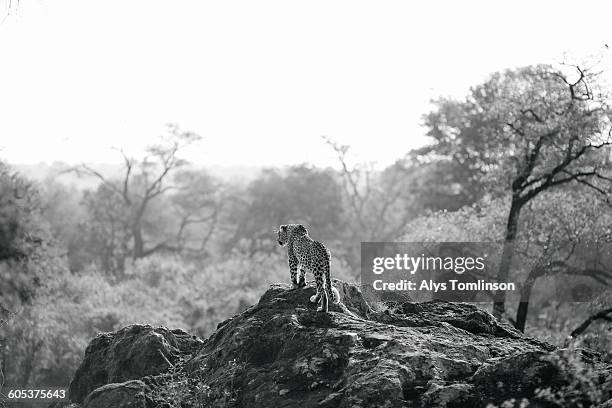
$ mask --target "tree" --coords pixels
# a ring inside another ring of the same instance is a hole
[[[234,191],[232,202],[233,208],[229,209],[228,214],[232,219],[225,223],[233,226],[226,240],[225,250],[227,251],[239,245],[250,255],[260,252],[270,253],[276,251],[276,241],[273,229],[282,224],[293,223],[302,223],[310,228],[311,233],[316,234],[317,238],[327,242],[339,239],[343,230],[341,219],[342,211],[341,189],[332,171],[319,169],[306,165],[296,165],[283,170],[273,169],[264,169],[259,177],[251,182],[245,190]]]
[[[608,308],[600,311],[590,316],[579,326],[575,330],[574,329],[570,335],[573,339],[581,334],[587,329],[590,324],[597,320],[603,320],[612,323],[612,308]]]
[[[69,187],[52,176],[47,176],[39,187],[41,206],[41,216],[50,229],[51,234],[66,251],[68,264],[70,271],[75,272],[83,270],[86,265],[91,263],[93,251],[89,250],[84,233],[87,229],[86,214],[83,204],[83,192],[79,190],[73,185]]]
[[[483,191],[491,190],[492,185],[488,181],[487,175],[498,163],[495,153],[499,148],[498,141],[494,139],[484,130],[494,126],[494,119],[480,106],[492,103],[489,97],[485,97],[484,91],[471,91],[484,100],[478,100],[473,97],[460,102],[453,99],[443,98],[434,101],[435,110],[424,116],[424,124],[427,129],[426,135],[433,140],[431,144],[409,152],[405,161],[420,170],[415,188],[426,209],[438,210],[443,209],[454,211],[466,205],[470,205],[478,201],[482,196]],[[480,88],[487,88],[490,84],[484,84]]]
[[[130,243],[132,239],[130,232],[131,228],[130,211],[122,197],[110,186],[111,181],[100,184],[95,191],[85,191],[83,195],[83,204],[87,213],[87,220],[85,224],[85,232],[81,245],[87,248],[90,253],[89,258],[93,260],[98,259],[101,268],[105,271],[119,274],[123,272],[126,260],[130,254]]]
[[[95,192],[89,192],[84,198],[93,224],[91,237],[96,240],[101,252],[106,257],[104,263],[106,268],[120,272],[123,271],[126,258],[139,259],[163,250],[178,250],[183,248],[173,247],[165,238],[157,242],[153,241],[156,237],[147,234],[147,223],[146,218],[153,205],[165,195],[178,188],[172,178],[176,171],[188,163],[179,157],[179,151],[202,138],[198,135],[180,130],[177,125],[168,125],[168,136],[163,138],[159,144],[149,146],[144,157],[139,160],[129,157],[122,152],[123,162],[123,175],[117,179],[110,179],[88,165],[83,164],[74,170],[80,173],[98,178],[102,182]],[[181,241],[183,236],[175,236],[175,241]]]
[[[585,277],[590,279],[593,285],[607,285],[612,279],[610,268],[612,259],[606,259],[606,250],[603,256],[595,256],[594,251],[585,251],[585,246],[600,245],[609,249],[612,214],[600,196],[585,194],[585,189],[569,189],[565,188],[543,193],[525,207],[515,245],[516,257],[513,267],[512,281],[516,282],[520,291],[516,311],[516,317],[511,320],[517,329],[524,332],[533,290],[538,279],[560,275],[570,290],[573,277]],[[510,197],[491,200],[485,199],[454,212],[440,211],[420,217],[410,223],[402,240],[410,242],[430,241],[435,242],[503,242],[508,203]],[[549,300],[555,300],[556,294],[548,291],[543,296]]]
[[[363,241],[391,241],[403,234],[408,223],[416,213],[415,199],[410,188],[411,182],[410,174],[404,163],[400,161],[380,171],[375,170],[372,164],[361,163],[353,166],[349,164],[348,154],[350,147],[346,145],[341,145],[328,138],[324,138],[325,142],[333,149],[337,156],[340,167],[340,176],[344,209],[344,222],[347,227],[347,235],[344,240],[350,245],[347,260],[354,269],[358,269],[360,261],[359,248],[359,243]]]
[[[176,184],[176,190],[169,198],[169,203],[173,216],[174,232],[167,235],[165,240],[160,244],[162,248],[153,248],[153,252],[158,249],[165,249],[195,255],[202,255],[218,226],[219,217],[227,196],[223,186],[216,180],[204,171],[186,170],[177,174],[174,180]]]
[[[462,187],[469,192],[472,183],[479,190],[486,186],[488,192],[499,193],[510,190],[511,196],[505,230],[503,254],[497,279],[502,282],[507,280],[514,255],[514,243],[517,238],[520,214],[525,205],[543,192],[571,183],[579,183],[599,193],[607,193],[611,179],[607,172],[607,160],[611,143],[608,97],[598,86],[598,73],[578,66],[555,68],[544,64],[494,74],[487,82],[472,89],[466,101],[439,100],[437,110],[429,116],[430,136],[434,137],[434,143],[422,152],[428,159],[450,161],[464,171],[458,171],[459,177],[466,177]],[[496,296],[494,314],[498,317],[505,312],[505,292],[500,291]]]
[[[51,238],[47,229],[40,219],[40,204],[38,192],[33,184],[14,171],[6,163],[0,162],[0,320],[5,322],[10,313],[14,313],[19,306],[30,301],[40,283],[41,273],[45,260],[42,255],[47,251]]]
[[[525,207],[521,229],[523,233],[519,234],[515,248],[519,263],[525,270],[521,286],[519,303],[513,323],[518,330],[524,332],[526,324],[531,295],[534,285],[539,278],[554,275],[563,275],[567,279],[577,277],[587,277],[599,285],[607,285],[612,279],[611,260],[607,259],[611,241],[609,226],[612,221],[612,215],[605,201],[582,188],[576,189],[558,189],[541,193],[539,197],[530,201]],[[571,280],[565,281],[570,286]]]
[[[8,373],[7,380],[12,385],[25,386],[31,379],[43,345],[43,338],[26,335],[26,326],[31,326],[36,317],[31,313],[36,304],[44,296],[46,286],[55,279],[66,274],[62,250],[56,246],[49,227],[41,215],[41,199],[36,185],[12,170],[9,166],[0,161],[0,374]]]

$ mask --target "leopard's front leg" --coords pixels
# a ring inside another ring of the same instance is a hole
[[[305,267],[301,264],[298,264],[298,281],[297,285],[298,287],[302,287],[306,286],[305,279],[305,275],[306,271]]]

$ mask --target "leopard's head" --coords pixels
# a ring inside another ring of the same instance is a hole
[[[285,246],[296,237],[301,236],[307,235],[308,233],[307,229],[301,224],[289,224],[285,225],[281,225],[277,232],[278,238],[277,236],[277,241],[280,246]]]

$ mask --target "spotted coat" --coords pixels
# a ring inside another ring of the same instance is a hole
[[[339,303],[339,292],[331,285],[330,270],[330,261],[331,255],[329,250],[321,243],[312,239],[308,236],[308,232],[304,226],[300,224],[288,224],[286,225],[281,225],[278,231],[278,241],[279,245],[287,247],[288,262],[290,271],[291,278],[294,288],[303,287],[306,285],[305,280],[305,273],[310,272],[314,275],[317,291],[316,295],[310,298],[311,302],[320,304],[318,311],[328,311],[328,299],[331,298],[334,303]]]

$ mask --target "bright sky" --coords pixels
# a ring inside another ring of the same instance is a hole
[[[188,152],[188,157],[199,164],[276,165],[305,162],[328,166],[335,160],[319,136],[325,135],[352,146],[357,159],[387,164],[424,141],[420,117],[429,110],[428,100],[439,95],[461,95],[491,72],[508,67],[559,60],[564,51],[580,55],[602,50],[606,42],[612,47],[612,1],[599,1],[397,1],[251,1],[24,0],[14,2],[0,29],[0,157],[13,163],[54,162],[116,162],[119,156],[111,147],[121,147],[133,154],[164,131],[164,123],[173,122],[206,138]]]

